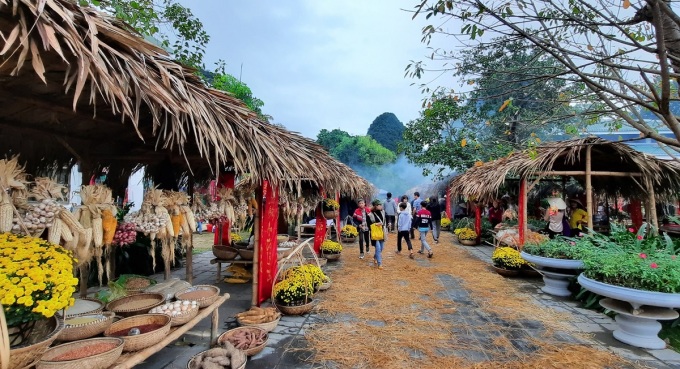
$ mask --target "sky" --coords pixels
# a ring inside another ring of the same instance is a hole
[[[427,24],[423,16],[411,21],[412,14],[401,9],[412,9],[419,1],[405,0],[335,1],[301,0],[274,1],[270,0],[247,1],[219,0],[178,0],[183,5],[189,7],[202,22],[211,39],[206,51],[205,64],[208,70],[214,70],[216,61],[223,59],[227,64],[227,72],[242,80],[251,88],[254,96],[264,101],[263,112],[274,117],[272,123],[284,125],[288,129],[315,140],[320,129],[341,129],[353,135],[365,135],[369,126],[376,117],[384,112],[393,112],[403,124],[418,117],[423,97],[417,85],[422,82],[404,77],[404,69],[411,60],[421,60],[429,53],[426,45],[420,43],[422,27]]]

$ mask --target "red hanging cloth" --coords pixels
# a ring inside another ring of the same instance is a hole
[[[277,269],[277,233],[279,202],[279,193],[277,188],[272,187],[268,181],[263,181],[259,231],[258,274],[257,300],[258,305],[271,297],[274,279]]]

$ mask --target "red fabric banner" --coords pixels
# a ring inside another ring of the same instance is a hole
[[[451,189],[449,186],[446,191],[446,211],[445,209],[448,218],[453,220],[453,216],[451,210],[451,201],[452,203],[451,194]]]
[[[526,199],[527,195],[526,190],[526,179],[522,178],[520,184],[519,196],[518,203],[519,209],[518,214],[519,236],[519,240],[518,240],[520,248],[524,246],[526,236],[525,231],[525,225],[528,219],[525,219],[526,209],[525,209],[527,201]]]
[[[321,245],[325,239],[327,230],[327,226],[325,217],[323,215],[322,211],[322,207],[319,205],[316,210],[316,222],[314,244],[314,251],[319,255],[321,251],[320,249]]]
[[[270,298],[272,293],[272,286],[277,269],[277,235],[278,215],[279,193],[277,188],[272,187],[268,181],[263,181],[262,188],[262,195],[260,211],[261,219],[259,233],[258,280],[257,297],[258,305]]]
[[[631,200],[628,206],[630,216],[634,227],[636,231],[640,228],[643,222],[642,216],[641,205],[641,200]]]
[[[481,222],[481,204],[476,202],[474,206],[475,206],[475,232],[477,233],[477,237],[476,242],[480,244],[481,238],[482,229]]]

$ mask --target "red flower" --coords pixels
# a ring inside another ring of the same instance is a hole
[[[573,246],[575,245],[575,242],[571,241],[570,240],[570,245]]]
[[[640,240],[644,239],[643,238],[643,236],[641,235],[637,235],[637,239]]]
[[[658,268],[658,265],[655,263],[651,263],[650,266],[653,270],[654,269]]]
[[[629,230],[632,234],[633,232],[634,234],[635,230],[634,228],[628,228],[628,232]]]
[[[640,253],[639,256],[640,258],[645,259],[647,258],[647,255],[644,253]]]
[[[677,256],[676,255],[672,255],[671,258],[672,260],[676,260]]]

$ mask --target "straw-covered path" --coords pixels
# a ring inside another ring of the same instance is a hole
[[[380,270],[372,266],[372,255],[360,261],[357,243],[344,247],[342,264],[332,272],[333,287],[319,296],[318,312],[326,321],[307,330],[308,348],[315,353],[311,360],[316,364],[331,368],[609,368],[636,368],[641,366],[591,344],[590,338],[576,333],[567,316],[546,307],[535,304],[527,293],[520,290],[513,281],[496,274],[489,265],[470,255],[465,248],[454,243],[451,232],[444,232],[436,245],[431,243],[435,256],[429,260],[426,255],[417,255],[414,261],[405,249],[400,256],[396,254],[396,234],[389,234],[384,253],[384,269]],[[420,243],[416,238],[414,248],[419,249]]]

